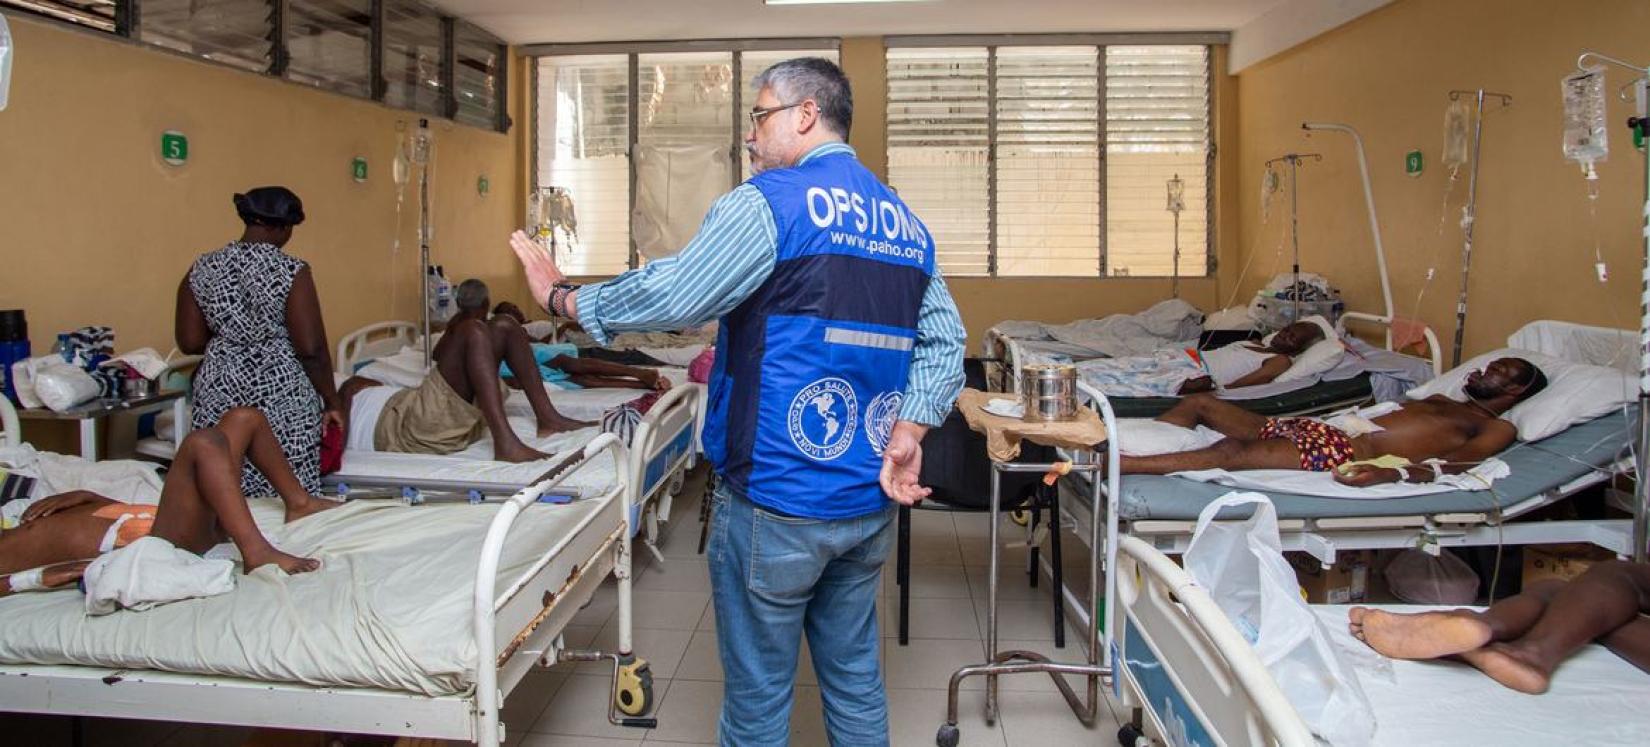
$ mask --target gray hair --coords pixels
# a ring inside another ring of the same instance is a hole
[[[490,294],[488,286],[482,281],[478,279],[467,279],[459,284],[455,293],[455,301],[457,308],[461,311],[483,311],[487,308]]]
[[[852,125],[853,111],[852,93],[848,79],[838,66],[826,59],[815,57],[806,57],[785,60],[770,66],[753,80],[753,89],[759,91],[765,87],[771,88],[782,104],[794,104],[806,99],[813,99],[818,106],[823,121],[828,128],[846,140]]]

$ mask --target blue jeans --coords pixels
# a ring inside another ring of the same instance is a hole
[[[714,492],[714,516],[708,551],[719,648],[726,683],[718,730],[721,745],[787,745],[796,667],[802,634],[806,633],[822,697],[831,745],[888,745],[887,705],[880,664],[876,604],[882,567],[892,542],[893,502],[886,511],[852,519],[818,520],[788,517],[765,511],[724,483]]]

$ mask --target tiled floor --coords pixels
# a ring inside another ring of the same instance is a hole
[[[635,650],[652,664],[658,728],[644,731],[610,726],[605,719],[609,680],[600,664],[564,665],[532,674],[512,692],[503,711],[509,746],[526,747],[714,743],[723,675],[717,655],[707,565],[697,552],[699,503],[697,497],[677,502],[660,548],[667,561],[660,565],[639,549],[635,593]],[[879,603],[893,745],[930,745],[945,713],[947,680],[956,666],[983,661],[987,575],[984,548],[989,527],[982,513],[913,512],[910,645],[900,646],[895,638],[898,591],[890,558]],[[1112,743],[1117,730],[1117,705],[1109,700],[1093,729],[1085,729],[1072,715],[1046,675],[1021,675],[1001,678],[1001,716],[994,725],[983,723],[984,680],[966,680],[960,701],[962,745],[1035,746]],[[999,648],[1028,649],[1066,660],[1080,660],[1079,631],[1068,627],[1066,648],[1054,649],[1048,581],[1029,589],[1024,572],[1024,548],[1005,550],[999,589]],[[152,745],[156,747],[213,747],[246,744],[248,730],[88,719],[86,745]],[[818,687],[805,651],[799,663],[791,726],[792,745],[827,745]],[[611,646],[616,636],[616,595],[609,583],[565,632],[570,645]],[[0,733],[27,737],[17,744],[69,745],[67,719],[0,716]],[[692,479],[682,495],[695,497],[703,483]],[[259,736],[257,744],[302,744]],[[1082,554],[1075,539],[1067,545],[1069,557]]]

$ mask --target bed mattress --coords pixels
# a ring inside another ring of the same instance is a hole
[[[1437,661],[1391,661],[1376,655],[1347,632],[1347,606],[1313,606],[1336,643],[1349,654],[1360,683],[1375,712],[1377,724],[1374,744],[1401,747],[1426,744],[1546,745],[1576,743],[1595,745],[1640,745],[1650,733],[1650,711],[1644,707],[1644,694],[1650,691],[1650,676],[1598,645],[1588,645],[1558,668],[1550,691],[1540,696],[1525,695],[1501,686],[1464,663]],[[1400,612],[1432,608],[1381,605],[1382,609]]]
[[[1421,515],[1490,512],[1560,486],[1616,461],[1623,453],[1634,432],[1625,413],[1613,413],[1585,422],[1541,441],[1517,444],[1497,456],[1508,464],[1512,473],[1496,482],[1495,490],[1453,491],[1420,496],[1379,500],[1355,500],[1277,493],[1270,495],[1280,518],[1306,519]],[[1149,520],[1195,521],[1204,507],[1214,499],[1231,491],[1230,487],[1167,476],[1124,475],[1119,503],[1119,518],[1132,521]],[[1245,518],[1253,509],[1248,505],[1222,511],[1220,519]]]
[[[402,478],[410,483],[461,482],[481,488],[494,487],[509,492],[537,481],[547,469],[597,437],[602,432],[598,426],[538,438],[532,417],[511,415],[509,419],[513,429],[528,446],[553,455],[551,459],[519,464],[493,461],[492,438],[485,437],[461,451],[446,455],[416,454],[351,449],[345,450],[341,470],[327,477],[328,484],[345,483],[370,477],[376,483],[387,477]],[[618,481],[618,472],[611,452],[602,452],[563,482],[561,486],[578,495],[597,495]]]
[[[1254,398],[1235,398],[1228,400],[1250,411],[1267,416],[1290,415],[1317,412],[1367,400],[1372,394],[1369,374],[1363,373],[1337,381],[1321,380],[1302,388]],[[1110,397],[1109,401],[1116,417],[1155,417],[1166,412],[1181,400],[1177,397]]]
[[[86,616],[83,595],[75,590],[14,595],[0,600],[0,662],[146,669],[333,686],[376,687],[435,696],[462,693],[473,688],[476,655],[472,619],[474,576],[482,543],[498,505],[448,505],[411,507],[388,501],[355,501],[284,527],[279,504],[263,500],[253,502],[255,519],[276,545],[287,551],[319,558],[324,566],[317,572],[289,577],[270,566],[237,578],[236,589],[224,595],[169,604],[144,612],[124,611],[101,617]],[[588,518],[594,521],[569,550],[554,559],[548,572],[565,576],[586,560],[600,538],[619,525],[618,499],[590,499],[563,505],[533,504],[517,519],[504,551],[498,577],[502,581],[517,577]]]

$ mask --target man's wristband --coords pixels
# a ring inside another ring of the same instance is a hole
[[[548,310],[552,315],[567,318],[572,318],[567,309],[567,300],[580,286],[573,284],[562,283],[554,285],[549,296]]]

